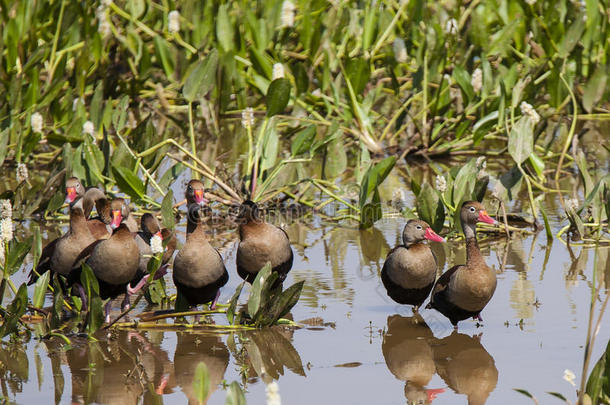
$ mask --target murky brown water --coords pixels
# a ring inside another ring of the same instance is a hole
[[[209,404],[223,404],[226,394],[221,385],[236,380],[245,383],[249,404],[265,403],[265,381],[278,380],[283,404],[337,403],[370,404],[424,403],[432,399],[434,404],[528,402],[512,388],[526,388],[544,403],[552,401],[546,391],[559,391],[573,401],[576,390],[562,378],[566,368],[580,375],[589,310],[594,267],[598,267],[596,282],[610,285],[609,249],[569,249],[557,239],[549,246],[543,233],[532,237],[481,242],[487,262],[498,271],[498,289],[483,314],[484,326],[478,328],[474,321],[463,321],[457,334],[448,321],[432,310],[426,310],[414,318],[409,308],[395,304],[387,296],[378,276],[386,254],[399,240],[404,220],[390,217],[368,231],[327,225],[294,223],[287,228],[295,247],[295,263],[287,281],[307,280],[302,299],[291,313],[296,321],[309,319],[307,327],[292,332],[281,328],[238,334],[217,334],[206,332],[145,331],[115,332],[95,343],[75,337],[70,348],[58,339],[40,342],[33,339],[25,345],[2,342],[0,352],[1,389],[4,397],[18,403],[49,402],[53,396],[58,403],[89,402],[130,404],[141,403],[183,403],[193,398],[193,374],[199,361],[207,363],[212,384]],[[465,261],[465,251],[459,243],[433,246],[443,268]],[[235,272],[234,244],[229,243],[223,253],[232,278],[220,297],[226,302],[240,281]],[[594,352],[596,360],[610,335],[608,322],[603,323]],[[558,230],[559,218],[554,218],[554,225]],[[17,283],[26,273],[18,273]],[[221,314],[217,322],[226,322]]]

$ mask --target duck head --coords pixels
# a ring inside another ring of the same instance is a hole
[[[66,197],[65,201],[68,203],[72,203],[79,197],[83,197],[85,190],[78,178],[74,177],[70,177],[70,178],[66,180],[65,187],[66,193]]]
[[[427,239],[428,240],[439,242],[445,242],[445,239],[436,233],[432,229],[426,222],[418,219],[413,219],[408,221],[404,228],[403,233],[403,242],[405,246],[409,246],[423,241]]]

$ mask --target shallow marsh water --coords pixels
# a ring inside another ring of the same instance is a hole
[[[284,404],[337,403],[363,404],[372,403],[397,404],[434,398],[433,404],[480,403],[528,403],[528,399],[512,389],[525,388],[545,403],[552,400],[546,391],[558,391],[573,401],[576,391],[563,377],[565,368],[573,371],[579,379],[586,336],[594,266],[598,266],[596,283],[610,284],[609,249],[573,247],[571,251],[557,239],[549,246],[543,232],[536,236],[514,237],[507,243],[505,238],[482,240],[481,245],[488,264],[498,270],[498,289],[483,313],[483,327],[471,320],[463,321],[455,334],[449,322],[433,310],[421,310],[421,318],[413,317],[409,308],[391,302],[378,278],[386,254],[399,240],[404,220],[397,217],[385,219],[368,231],[319,223],[297,222],[286,227],[295,247],[295,262],[287,283],[307,279],[303,295],[291,314],[296,321],[308,320],[305,328],[293,331],[277,328],[241,335],[248,338],[241,352],[235,335],[204,332],[146,331],[115,332],[95,344],[75,337],[69,349],[59,340],[39,342],[32,338],[26,345],[3,342],[0,350],[2,394],[17,403],[49,402],[53,396],[58,403],[88,402],[111,403],[184,403],[193,397],[192,381],[197,362],[204,361],[209,368],[212,387],[208,404],[223,404],[226,396],[221,381],[246,381],[248,404],[265,403],[265,380],[277,379]],[[460,242],[433,246],[443,270],[466,259]],[[220,298],[227,301],[241,280],[235,272],[235,242],[228,242],[223,252],[231,277]],[[596,361],[610,336],[607,321],[603,322],[592,357]],[[552,218],[555,230],[559,228],[561,217]],[[15,281],[20,283],[26,272],[19,272]],[[218,315],[218,322],[225,322],[223,315]]]

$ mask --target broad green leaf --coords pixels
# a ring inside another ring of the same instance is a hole
[[[323,174],[325,178],[333,179],[342,173],[347,168],[347,156],[346,149],[341,138],[335,136],[327,145],[326,149]]]
[[[536,155],[536,153],[532,152],[529,157],[529,161],[540,181],[544,181],[544,170],[545,166],[544,163],[541,158]]]
[[[532,120],[526,116],[522,116],[515,124],[511,130],[508,140],[508,150],[511,156],[518,165],[519,165],[529,158],[533,151],[533,139],[534,141],[533,130],[534,126]]]
[[[227,389],[227,394],[225,402],[225,405],[246,405],[246,401],[244,393],[237,381],[233,381]]]
[[[452,74],[453,78],[458,85],[461,89],[466,99],[464,104],[468,104],[475,96],[474,90],[471,83],[471,77],[469,73],[465,69],[460,66],[455,66]]]
[[[84,289],[87,297],[87,314],[85,324],[83,325],[89,335],[91,335],[97,331],[102,325],[104,320],[103,305],[102,301],[99,295],[99,286],[97,278],[96,278],[92,269],[87,263],[82,263],[81,268],[80,282]]]
[[[112,122],[114,127],[117,132],[122,132],[126,122],[129,104],[129,96],[125,95],[120,100],[117,106],[112,115]]]
[[[607,77],[606,68],[602,65],[597,68],[592,76],[586,84],[582,100],[583,106],[586,111],[590,113],[592,112],[593,108],[601,99],[606,89]]]
[[[218,42],[224,51],[228,52],[234,49],[234,44],[233,27],[229,18],[228,12],[228,8],[231,3],[226,3],[218,6],[218,11],[216,17],[216,34]]]
[[[237,288],[230,301],[226,313],[227,320],[228,320],[230,324],[234,325],[236,320],[236,317],[235,319],[237,305],[241,292],[244,286],[245,282],[242,282]]]
[[[461,167],[458,171],[453,183],[452,192],[452,205],[456,207],[460,206],[463,201],[473,199],[473,193],[477,178],[476,160],[474,158],[469,160],[469,162]]]
[[[10,136],[9,127],[6,128],[0,132],[0,165],[2,165],[6,157],[8,150],[8,145]]]
[[[558,54],[560,58],[565,58],[569,56],[573,49],[580,39],[584,31],[585,27],[585,22],[581,14],[577,14],[575,17],[575,21],[573,22],[565,33],[562,40],[559,44],[558,49]]]
[[[274,300],[269,311],[269,316],[272,320],[271,324],[274,324],[280,318],[288,314],[291,309],[295,306],[299,299],[305,282],[306,281],[302,280],[294,284],[281,293],[279,297]]]
[[[15,239],[10,242],[8,255],[6,258],[6,270],[10,276],[11,275],[14,274],[21,266],[25,257],[30,250],[32,246],[33,236],[29,236],[26,240],[19,242]]]
[[[374,2],[366,2],[367,6],[365,10],[364,17],[364,21],[362,33],[362,45],[363,49],[368,51],[373,42],[375,33],[377,26],[379,5]]]
[[[209,91],[213,88],[216,82],[216,77],[218,62],[218,52],[214,48],[208,55],[205,60],[198,61],[195,67],[186,79],[183,89],[183,95],[186,100],[191,103],[206,96]]]
[[[364,206],[372,192],[383,182],[394,166],[396,161],[396,157],[391,156],[370,167],[364,175],[360,190],[359,203],[360,201],[360,207],[364,207]]]
[[[295,81],[297,95],[300,95],[308,90],[309,86],[309,78],[304,64],[300,62],[296,62],[291,68]]]
[[[39,262],[40,257],[42,252],[42,242],[41,237],[40,228],[36,223],[33,228],[33,242],[31,250],[32,256],[32,268],[36,268]]]
[[[267,113],[267,117],[271,117],[283,111],[289,102],[291,90],[291,82],[286,78],[279,78],[272,81],[268,88],[266,97]]]
[[[435,232],[439,232],[443,229],[443,225],[445,220],[445,211],[444,206],[437,193],[428,183],[424,183],[416,199],[416,208],[419,218],[428,223]]]
[[[51,271],[47,271],[40,277],[39,277],[35,284],[34,293],[32,300],[32,305],[37,308],[42,308],[44,304],[45,295],[48,288],[49,281],[50,279]]]
[[[207,365],[203,362],[199,362],[196,367],[192,386],[194,395],[196,400],[201,404],[206,404],[208,396],[210,387],[210,378],[208,369]]]
[[[271,275],[272,271],[271,264],[269,261],[258,273],[252,285],[250,296],[247,303],[248,313],[252,319],[255,317],[261,307],[262,303],[262,296],[264,287],[267,280]]]
[[[360,214],[360,228],[365,229],[370,227],[377,221],[382,218],[383,214],[380,200],[378,188],[375,188],[373,192],[373,197],[370,202],[361,207]]]
[[[362,57],[358,57],[356,58],[349,58],[346,63],[346,72],[347,78],[350,82],[356,95],[360,95],[363,91],[369,81],[371,73],[370,66],[370,62],[366,59]]]
[[[112,167],[113,174],[118,186],[121,191],[129,195],[133,200],[139,200],[143,198],[145,194],[145,187],[143,183],[137,175],[130,170],[113,164]]]
[[[267,127],[265,132],[262,146],[262,150],[260,166],[260,172],[262,173],[266,170],[271,168],[275,165],[279,152],[279,139],[278,134],[276,128],[275,122],[271,122]]]
[[[610,396],[610,339],[607,344],[605,352],[601,356],[591,371],[586,384],[586,392],[591,398],[593,404],[602,403],[600,400],[604,394],[606,397]]]
[[[169,229],[173,229],[175,225],[175,218],[173,210],[174,199],[173,198],[173,191],[169,188],[167,193],[163,199],[161,206],[162,223],[165,228]]]
[[[174,70],[174,61],[171,53],[169,44],[162,36],[158,35],[153,38],[154,43],[156,55],[158,60],[160,60],[163,68],[167,77],[172,77]]]
[[[50,324],[50,328],[57,328],[61,323],[63,311],[63,306],[64,300],[62,291],[61,287],[57,278],[55,278],[53,284],[54,291],[53,294],[53,305],[51,313]],[[80,308],[74,308],[79,312],[80,312]]]
[[[19,288],[16,295],[11,303],[6,309],[7,315],[3,320],[3,323],[0,327],[0,339],[12,333],[16,332],[19,319],[25,312],[27,308],[27,303],[28,299],[27,294],[27,287],[24,282]]]
[[[103,81],[99,81],[95,89],[94,94],[91,100],[90,108],[89,109],[91,121],[93,122],[95,130],[101,128],[103,109]]]
[[[316,135],[316,125],[310,125],[297,133],[294,138],[291,145],[291,152],[293,156],[297,156],[310,150]]]

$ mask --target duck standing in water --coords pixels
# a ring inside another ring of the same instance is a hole
[[[476,237],[476,222],[483,222],[494,225],[496,221],[489,217],[483,205],[475,201],[468,201],[462,204],[460,215],[461,223],[466,241],[467,260],[465,265],[456,265],[441,275],[434,286],[430,302],[426,308],[433,308],[440,312],[449,319],[456,329],[459,321],[472,317],[481,321],[480,313],[490,300],[495,292],[497,282],[495,272],[487,266],[480,251]]]
[[[283,283],[292,266],[293,260],[293,254],[288,236],[283,229],[265,222],[260,216],[259,209],[255,202],[248,200],[241,205],[238,217],[240,240],[236,255],[237,271],[241,278],[252,284],[259,271],[267,262],[271,263],[272,271],[277,272],[279,277],[275,285]]]
[[[214,309],[220,293],[220,288],[228,282],[229,276],[219,252],[211,246],[205,233],[201,209],[205,203],[204,194],[204,184],[198,180],[192,180],[187,184],[186,197],[188,206],[186,242],[175,258],[173,268],[173,280],[179,292],[187,301],[190,306],[195,306],[199,304],[210,303],[210,309]]]
[[[413,219],[408,221],[404,228],[402,236],[403,244],[392,249],[388,254],[381,273],[381,278],[388,295],[399,304],[413,305],[413,311],[417,312],[419,307],[428,296],[436,280],[437,268],[436,260],[429,246],[425,244],[425,240],[444,242],[443,238],[434,232],[430,226],[423,220]]]

